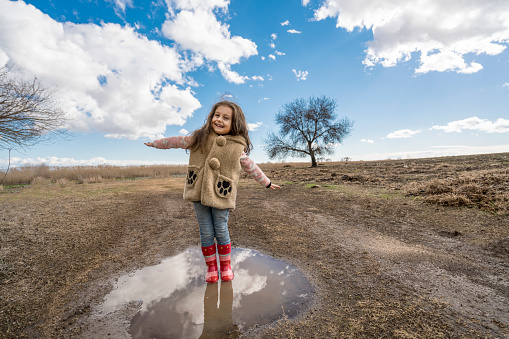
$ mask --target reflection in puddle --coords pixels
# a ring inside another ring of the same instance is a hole
[[[221,338],[228,335],[235,336],[257,325],[266,325],[284,316],[291,318],[307,307],[311,299],[311,285],[296,268],[282,261],[276,260],[253,250],[243,249],[232,249],[232,260],[235,279],[231,282],[221,282],[208,285],[204,280],[205,266],[201,252],[197,250],[189,250],[174,257],[163,260],[161,264],[145,268],[120,278],[115,289],[106,296],[102,309],[103,314],[117,311],[133,300],[138,300],[142,302],[140,309],[131,321],[130,332],[133,338]]]

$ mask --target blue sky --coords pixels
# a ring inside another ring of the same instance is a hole
[[[69,116],[72,135],[66,140],[57,139],[22,151],[12,151],[11,160],[14,166],[43,163],[53,166],[110,164],[119,165],[169,163],[186,163],[188,155],[182,150],[163,151],[146,148],[143,141],[190,132],[201,126],[212,105],[225,93],[231,93],[246,113],[254,146],[252,157],[256,162],[270,161],[261,146],[269,130],[278,131],[273,118],[281,106],[295,99],[324,95],[337,100],[337,115],[354,121],[353,131],[337,148],[331,161],[348,157],[354,160],[402,159],[450,155],[509,152],[509,2],[493,0],[452,1],[350,0],[291,1],[237,0],[82,0],[76,1],[50,0],[0,1],[0,65],[16,65],[27,78],[34,76],[58,90],[57,99]],[[8,152],[0,152],[0,168],[7,166]]]

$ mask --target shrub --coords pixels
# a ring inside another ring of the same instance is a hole
[[[31,186],[39,186],[43,185],[48,181],[43,177],[38,176],[33,179],[32,180],[30,183]]]
[[[58,185],[61,187],[64,187],[68,185],[69,183],[69,181],[68,180],[64,178],[61,178],[57,180],[56,183]]]

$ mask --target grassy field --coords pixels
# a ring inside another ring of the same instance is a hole
[[[429,203],[447,206],[466,206],[477,207],[490,212],[504,215],[509,213],[509,153],[417,159],[370,161],[348,161],[320,163],[319,169],[310,177],[308,173],[309,163],[265,163],[258,165],[271,177],[286,177],[282,180],[310,182],[330,182],[380,186],[399,190],[408,196],[419,197]],[[0,186],[0,190],[18,185],[37,185],[43,183],[56,184],[62,186],[75,184],[96,183],[111,180],[118,180],[142,178],[163,178],[186,175],[186,165],[129,166],[124,167],[112,166],[86,166],[53,168],[43,166],[30,166],[11,169],[7,174],[0,172],[0,179],[4,178]]]
[[[324,163],[311,175],[306,169],[306,164],[281,164],[273,165],[269,164],[262,167],[270,177],[276,176],[284,181],[321,183],[344,185],[355,185],[374,186],[388,188],[408,196],[423,200],[428,203],[445,206],[463,206],[479,208],[488,212],[503,215],[509,214],[509,153],[432,158],[395,160]]]

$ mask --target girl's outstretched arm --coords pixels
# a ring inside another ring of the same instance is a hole
[[[146,146],[161,149],[165,149],[180,148],[187,149],[189,144],[189,136],[177,136],[175,137],[169,137],[156,140],[152,142],[148,142],[144,143]]]
[[[241,168],[247,173],[254,179],[259,183],[267,188],[276,189],[280,189],[281,187],[277,185],[271,183],[270,179],[266,176],[260,168],[254,163],[252,159],[243,152],[240,158]]]

